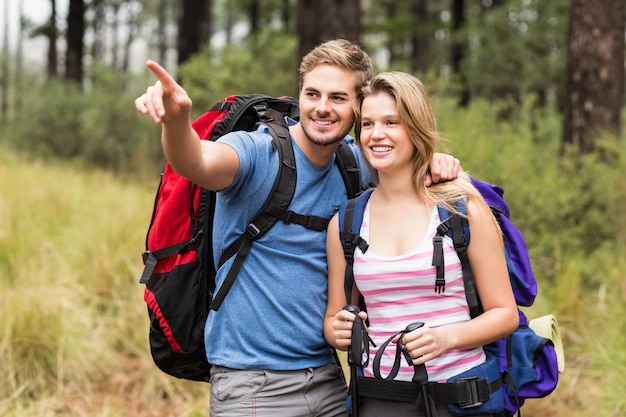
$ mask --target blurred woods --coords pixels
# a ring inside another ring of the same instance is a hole
[[[49,0],[50,16],[35,22],[26,7],[36,0],[0,0],[3,15],[0,49],[0,191],[0,357],[0,416],[118,416],[207,415],[202,411],[187,413],[166,410],[205,410],[206,387],[185,384],[159,373],[147,353],[145,305],[139,294],[140,255],[163,159],[160,143],[160,127],[136,112],[132,101],[156,80],[144,67],[146,58],[161,62],[183,85],[193,100],[195,117],[229,93],[257,93],[298,96],[298,62],[313,46],[338,36],[358,41],[373,58],[376,71],[401,69],[422,78],[430,95],[442,133],[467,170],[485,180],[502,184],[516,224],[524,231],[541,294],[530,317],[553,312],[558,317],[567,348],[567,368],[554,395],[525,406],[524,415],[588,417],[625,415],[623,389],[626,378],[625,254],[626,206],[626,136],[624,126],[626,1],[622,0],[421,0]],[[43,45],[39,67],[28,63],[32,39]],[[9,12],[20,16],[19,22],[9,20]],[[8,31],[19,23],[18,37]]]
[[[23,3],[4,0],[5,17],[10,8],[19,8],[20,24],[17,45],[10,49],[6,21],[2,49],[0,119],[4,128],[11,129],[11,145],[46,157],[77,158],[118,172],[148,168],[154,160],[161,162],[158,150],[142,141],[147,128],[136,120],[131,107],[132,99],[150,81],[149,74],[131,67],[131,59],[155,59],[170,68],[189,91],[198,113],[226,94],[245,92],[262,92],[274,95],[297,95],[297,66],[300,58],[314,46],[330,38],[344,37],[361,43],[374,59],[378,70],[392,69],[412,72],[425,79],[437,93],[456,96],[460,107],[480,98],[505,103],[500,116],[508,119],[525,99],[531,96],[535,106],[552,106],[562,114],[562,145],[574,145],[581,153],[595,150],[597,136],[604,131],[620,134],[625,85],[624,65],[626,4],[623,0],[558,0],[547,2],[536,0],[431,1],[387,0],[273,0],[267,1],[253,0],[70,0],[67,10],[58,10],[57,0],[50,0],[50,15],[46,22],[32,22],[23,10]],[[47,40],[46,69],[23,68],[25,37],[41,37]],[[137,152],[142,154],[141,166],[136,164]]]

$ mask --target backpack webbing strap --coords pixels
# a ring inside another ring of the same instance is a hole
[[[470,317],[474,318],[482,313],[482,306],[478,297],[474,277],[471,266],[467,249],[469,243],[469,239],[464,230],[469,230],[469,223],[467,217],[454,213],[448,213],[447,210],[440,208],[440,218],[442,213],[446,213],[450,215],[438,226],[436,235],[433,238],[433,264],[436,268],[436,275],[435,292],[441,293],[445,291],[445,268],[443,250],[443,236],[447,235],[451,237],[462,267],[462,272],[466,297],[470,313]],[[462,213],[467,210],[461,209]],[[463,204],[460,200],[459,204]]]
[[[360,183],[360,170],[357,165],[355,157],[351,149],[343,142],[341,142],[335,153],[335,161],[343,178],[347,190],[348,198],[354,198],[359,193],[361,188]]]
[[[335,161],[343,180],[347,192],[348,198],[352,198],[356,196],[360,189],[360,170],[357,165],[356,159],[352,151],[345,142],[341,142],[335,153]],[[305,215],[274,205],[270,205],[269,212],[276,217],[288,224],[292,223],[301,225],[309,229],[320,231],[326,231],[330,218],[311,215]]]
[[[376,352],[373,364],[373,372],[377,380],[392,381],[396,377],[401,365],[401,359],[403,356],[408,365],[414,367],[414,374],[412,380],[413,384],[422,385],[428,382],[428,374],[424,364],[418,365],[414,365],[408,351],[404,346],[403,341],[404,334],[424,326],[424,322],[416,322],[408,325],[407,328],[393,335],[386,339]],[[389,373],[386,377],[382,377],[380,366],[381,359],[385,352],[386,348],[396,336],[400,336],[396,344],[396,350],[393,365]]]
[[[268,208],[268,213],[288,224],[292,223],[301,225],[309,229],[320,231],[325,231],[330,220],[329,218],[312,215],[305,215],[299,214],[291,210],[288,210],[272,204]]]
[[[273,138],[272,142],[279,155],[279,166],[278,173],[268,197],[258,213],[246,228],[246,232],[226,251],[220,260],[220,266],[236,252],[236,256],[224,281],[211,303],[210,308],[214,311],[218,310],[232,286],[249,252],[253,242],[261,237],[279,220],[268,210],[270,206],[287,207],[290,203],[295,189],[296,181],[295,158],[293,148],[290,142],[289,130],[281,114],[273,109],[269,108],[260,116],[261,122],[269,127]],[[285,170],[290,170],[289,174]]]
[[[437,417],[436,406],[432,397],[427,390],[428,374],[425,364],[417,365],[413,363],[409,353],[403,342],[403,336],[407,333],[425,326],[423,322],[415,322],[408,325],[404,330],[399,333],[400,337],[396,345],[396,353],[394,363],[390,373],[385,380],[393,380],[398,372],[400,365],[400,356],[403,355],[408,364],[413,366],[414,370],[414,374],[412,378],[412,383],[420,387],[420,392],[417,397],[415,403],[415,408],[424,410],[426,417]],[[386,346],[382,346],[389,343],[395,336],[391,336],[380,348],[377,352],[375,356],[373,367],[374,372],[377,378],[380,379],[380,361]]]
[[[238,248],[237,254],[229,271],[222,285],[211,302],[210,309],[216,311],[218,310],[234,283],[237,275],[241,269],[243,263],[249,252],[254,238],[246,238],[240,239],[241,243]]]
[[[343,221],[340,221],[341,228],[339,233],[343,248],[346,261],[346,266],[344,274],[344,290],[347,304],[351,304],[352,289],[354,282],[353,266],[354,260],[354,251],[358,246],[362,252],[366,252],[369,246],[367,242],[356,232],[352,230],[354,220],[355,208],[359,197],[348,200],[343,213]]]
[[[469,227],[468,218],[456,215],[452,217],[451,223],[454,245],[462,265],[462,272],[464,283],[465,293],[470,313],[470,317],[474,318],[482,313],[482,307],[479,300],[476,288],[474,276],[471,266],[467,249],[468,247],[468,242],[466,242],[463,232],[465,226]],[[459,239],[453,237],[457,235],[461,235]]]
[[[195,244],[195,242],[200,238],[201,232],[192,238],[194,239],[189,240],[165,247],[155,251],[146,251],[142,253],[142,257],[144,265],[144,269],[139,282],[142,284],[146,284],[149,280],[156,266],[158,261],[174,254],[185,252],[187,248]]]
[[[502,379],[498,377],[495,381],[489,382],[484,379],[471,379],[445,383],[429,382],[425,384],[426,390],[435,404],[474,404],[488,401],[491,394],[502,388]],[[407,381],[385,380],[368,377],[360,376],[357,378],[358,392],[359,396],[395,401],[413,403],[423,394],[422,389],[419,384]]]
[[[347,304],[352,304],[351,298],[354,281],[353,268],[355,244],[354,239],[354,234],[351,230],[354,212],[354,207],[356,203],[356,199],[352,199],[348,201],[344,214],[343,227],[340,231],[340,238],[343,243],[344,257],[346,260],[346,266],[344,274],[344,290]]]

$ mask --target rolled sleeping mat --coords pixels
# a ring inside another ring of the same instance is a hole
[[[538,335],[549,339],[553,342],[557,356],[558,366],[559,372],[563,372],[565,367],[564,349],[557,321],[554,315],[551,314],[532,319],[528,323],[529,327]]]

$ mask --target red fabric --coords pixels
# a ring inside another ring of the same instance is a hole
[[[144,300],[150,309],[155,315],[159,323],[159,325],[172,349],[172,350],[176,351],[180,351],[182,350],[180,346],[173,336],[171,329],[169,325],[163,316],[157,301],[153,293],[146,288],[144,291]]]
[[[153,251],[181,242],[193,239],[190,220],[190,198],[194,198],[194,206],[197,210],[200,188],[195,186],[193,196],[190,195],[191,185],[190,181],[176,174],[168,163],[165,169],[160,189],[152,226],[148,238],[148,248]],[[170,271],[176,264],[191,262],[195,260],[195,251],[191,251],[181,255],[173,255],[158,262],[154,272],[158,273]]]
[[[227,111],[223,110],[216,109],[214,110],[210,110],[204,113],[200,116],[192,123],[192,127],[196,130],[201,139],[206,140],[209,136],[217,122],[223,119]],[[232,103],[235,99],[236,95],[231,95],[221,100],[220,103],[230,102]]]
[[[181,242],[193,239],[192,229],[190,221],[190,198],[193,199],[195,212],[197,212],[201,188],[193,187],[193,195],[189,195],[193,186],[190,181],[178,175],[168,163],[165,167],[154,212],[154,216],[148,237],[148,250],[153,251]],[[217,122],[223,119],[228,109],[206,111],[193,122],[192,126],[203,140],[208,139]],[[155,268],[154,273],[160,273],[171,271],[175,265],[183,264],[195,261],[196,257],[196,250],[190,250],[182,255],[176,254],[160,260]],[[222,102],[232,102],[236,96],[232,95],[222,100]]]

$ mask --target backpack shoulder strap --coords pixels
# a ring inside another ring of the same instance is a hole
[[[345,185],[348,197],[351,198],[357,195],[360,189],[360,171],[354,154],[348,145],[343,141],[335,152],[335,161]],[[293,223],[301,225],[309,229],[321,231],[326,231],[330,218],[318,216],[310,214],[302,214],[289,210],[287,206],[282,206],[271,204],[268,209],[270,214],[286,223]]]
[[[273,214],[271,208],[276,207],[286,209],[289,205],[295,191],[296,181],[296,172],[294,151],[290,141],[290,134],[286,123],[281,113],[271,108],[267,108],[263,113],[259,115],[261,122],[269,127],[272,138],[272,144],[278,152],[280,164],[277,175],[269,195],[261,208],[251,222],[247,225],[245,233],[225,251],[219,263],[221,265],[236,253],[236,256],[223,284],[213,299],[210,308],[214,310],[218,310],[232,286],[249,252],[253,242],[261,237],[275,224],[279,217]]]
[[[346,142],[342,141],[335,153],[335,160],[343,179],[347,190],[348,198],[355,198],[361,189],[360,178],[360,171],[354,154],[350,147]]]
[[[467,208],[464,199],[459,199],[457,205],[458,211],[462,214],[452,213],[443,207],[438,206],[438,212],[442,223],[437,227],[437,232],[433,238],[433,264],[436,268],[436,274],[435,291],[442,294],[445,290],[445,268],[443,250],[443,236],[447,235],[452,239],[456,251],[462,266],[462,272],[464,283],[465,293],[469,308],[471,317],[476,317],[482,312],[482,308],[477,292],[474,278],[467,250],[470,240],[470,232],[469,223],[467,217]]]
[[[374,188],[370,188],[358,196],[349,200],[341,206],[338,212],[339,234],[344,251],[344,256],[346,260],[346,268],[344,276],[344,289],[347,303],[351,304],[351,297],[354,280],[353,270],[354,254],[356,247],[360,248],[362,252],[366,252],[369,245],[359,234],[365,207]]]

